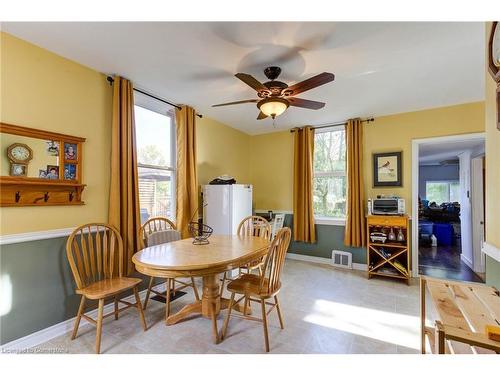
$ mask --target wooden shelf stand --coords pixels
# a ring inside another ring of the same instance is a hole
[[[405,280],[409,285],[411,274],[410,266],[409,233],[409,221],[407,216],[373,215],[367,215],[367,237],[368,235],[367,248],[368,278],[375,276],[379,276]],[[404,236],[404,241],[398,242],[399,241],[372,242],[370,236],[371,232],[384,232],[388,235],[391,227],[397,238],[400,229]]]

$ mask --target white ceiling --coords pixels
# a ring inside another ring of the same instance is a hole
[[[472,152],[474,154],[484,153],[485,146],[485,142],[484,138],[480,139],[474,139],[457,141],[451,141],[440,143],[433,143],[421,144],[419,148],[419,165],[434,165],[446,160],[457,159],[460,154],[467,150]]]
[[[283,23],[161,22],[87,22],[68,23],[2,23],[2,30],[101,72],[122,75],[132,80],[136,86],[169,100],[193,106],[198,112],[250,134],[264,133],[307,124],[315,125],[340,121],[354,117],[377,116],[476,101],[484,100],[484,24],[471,22],[451,23],[394,23],[374,22]],[[258,110],[253,103],[227,107],[211,108],[212,104],[256,98],[255,92],[233,76],[237,71],[252,74],[262,82],[266,80],[262,70],[268,65],[279,65],[283,70],[280,80],[290,84],[310,77],[323,71],[332,72],[337,76],[334,82],[301,94],[301,98],[327,102],[323,109],[316,111],[290,107],[284,115],[277,117],[275,129],[271,119],[256,121]]]

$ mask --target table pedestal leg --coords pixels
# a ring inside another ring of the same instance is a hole
[[[207,318],[211,319],[212,323],[212,335],[214,343],[217,344],[219,340],[217,324],[217,317],[219,313],[221,306],[221,299],[219,293],[220,288],[218,282],[218,275],[203,276],[203,289],[201,311],[202,315]]]
[[[193,303],[185,306],[178,312],[169,316],[166,320],[166,324],[168,325],[172,325],[177,323],[182,320],[186,319],[189,315],[194,314],[200,314],[201,312],[201,301],[197,301]]]
[[[218,281],[218,275],[203,276],[203,281],[202,306],[201,312],[204,317],[209,318],[213,317],[212,316],[214,312],[217,317],[221,308],[221,300],[219,292],[220,287]]]
[[[193,314],[200,314],[204,317],[212,320],[212,334],[214,343],[218,343],[219,339],[216,319],[221,309],[227,309],[229,305],[230,300],[225,298],[221,298],[218,276],[217,274],[205,276],[203,278],[203,292],[201,301],[197,301],[191,304],[185,306],[178,312],[169,316],[166,320],[166,325],[173,325]],[[238,304],[232,307],[240,312],[243,312],[244,307]],[[251,313],[250,308],[247,308],[247,314]]]

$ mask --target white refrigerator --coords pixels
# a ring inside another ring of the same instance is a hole
[[[203,185],[203,203],[204,207],[203,212],[204,224],[208,225],[213,228],[213,234],[226,235],[232,235],[236,234],[239,223],[246,217],[252,215],[252,185],[236,184],[231,185]]]

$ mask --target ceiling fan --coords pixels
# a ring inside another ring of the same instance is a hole
[[[270,117],[274,118],[280,115],[290,106],[292,106],[316,110],[324,107],[326,103],[298,98],[294,96],[301,93],[333,81],[335,77],[332,73],[324,72],[289,87],[286,83],[280,81],[276,81],[281,72],[281,67],[273,66],[264,69],[264,73],[269,80],[268,82],[261,83],[251,75],[243,73],[238,73],[234,75],[255,90],[259,99],[252,99],[232,102],[213,105],[212,107],[216,107],[247,103],[256,103],[260,111],[257,119],[260,120]]]

